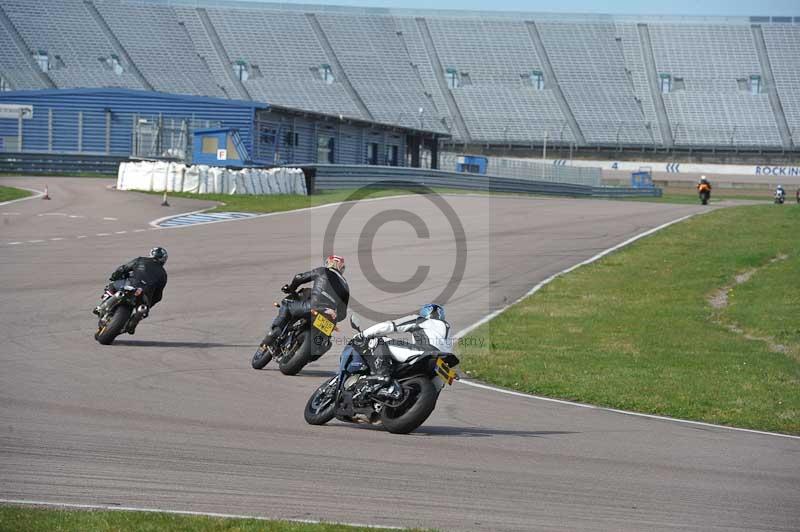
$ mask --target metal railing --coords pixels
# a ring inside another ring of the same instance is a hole
[[[433,188],[447,188],[465,190],[577,197],[660,197],[663,190],[656,188],[605,187],[567,183],[548,182],[526,179],[458,173],[426,169],[398,167],[333,165],[312,165],[303,167],[309,173],[314,173],[314,188],[321,190],[329,190],[359,188],[368,186],[381,187],[399,186],[404,187],[415,186]]]

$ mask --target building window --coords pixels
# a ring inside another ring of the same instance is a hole
[[[289,146],[295,146],[299,145],[299,133],[292,131],[286,131],[284,135],[284,143]]]
[[[667,94],[671,92],[672,80],[671,75],[663,73],[659,75],[660,79],[660,89],[663,94]]]
[[[761,93],[762,83],[761,76],[757,75],[750,75],[750,94],[756,95]]]
[[[544,79],[543,74],[540,70],[535,70],[529,73],[521,75],[525,84],[533,87],[537,90],[544,90]]]
[[[335,79],[330,65],[326,64],[322,64],[320,68],[320,74],[322,79],[326,84],[330,84],[334,83]]]
[[[446,78],[447,84],[450,89],[454,89],[459,87],[459,78],[457,70],[449,67],[446,71]]]
[[[201,149],[203,154],[216,154],[219,147],[218,138],[215,136],[206,136],[202,138],[202,145]]]
[[[398,155],[399,151],[398,146],[394,145],[386,145],[386,166],[398,166]]]
[[[335,162],[334,151],[335,141],[334,137],[327,135],[318,135],[317,154],[317,163],[327,163],[332,164]]]
[[[368,143],[367,148],[367,161],[369,165],[378,165],[379,147],[378,143]]]
[[[233,70],[239,81],[245,81],[249,79],[250,75],[248,69],[247,62],[240,60],[233,63]]]
[[[259,129],[259,140],[261,144],[265,144],[274,145],[276,140],[276,130],[272,128],[267,127],[263,127]]]
[[[50,69],[50,63],[48,54],[44,51],[40,50],[32,55],[36,63],[43,72],[48,72]]]

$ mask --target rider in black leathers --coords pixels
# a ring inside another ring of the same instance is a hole
[[[164,268],[168,255],[166,249],[159,247],[151,249],[149,257],[138,257],[118,267],[110,276],[110,282],[128,278],[132,285],[143,290],[143,302],[149,309],[162,300],[164,289],[167,283],[167,274]],[[94,312],[98,315],[100,307],[96,307]]]
[[[281,289],[284,293],[290,293],[295,291],[299,285],[313,282],[310,297],[300,301],[283,299],[278,314],[274,320],[270,330],[262,342],[262,346],[266,347],[270,345],[289,321],[293,321],[310,314],[311,309],[332,309],[336,311],[336,322],[342,321],[346,317],[349,298],[349,287],[343,276],[345,266],[343,257],[332,255],[326,258],[324,266],[304,273],[297,274],[288,285],[284,285]]]

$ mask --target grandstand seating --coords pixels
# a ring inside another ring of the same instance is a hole
[[[333,8],[323,6],[157,0],[0,0],[0,75],[12,89],[93,87],[151,88],[166,92],[266,101],[274,105],[440,131],[450,131],[455,140],[498,145],[578,142],[574,132],[589,146],[663,147],[670,132],[676,146],[782,149],[788,142],[782,112],[796,148],[800,143],[800,24],[760,22],[776,91],[764,81],[760,94],[750,92],[747,81],[767,69],[761,38],[745,19],[666,22],[649,19],[641,29],[634,18],[543,17],[502,14],[490,17],[460,13]],[[652,88],[652,62],[657,72],[672,75],[672,90],[659,95]],[[51,64],[44,76],[32,61],[39,51],[46,52]],[[446,70],[457,70],[458,86],[447,86]],[[543,88],[527,78],[536,71],[545,75]]]
[[[208,9],[208,14],[232,62],[242,60],[249,65],[257,65],[262,77],[251,77],[243,82],[254,99],[264,100],[276,105],[299,108],[317,112],[363,118],[362,114],[339,81],[329,84],[314,76],[311,69],[332,63],[315,37],[312,27],[303,13],[250,9]]]
[[[419,76],[415,73],[401,39],[396,32],[400,31],[393,18],[381,16],[355,16],[322,13],[317,15],[320,24],[354,88],[364,102],[375,120],[386,123],[396,123],[408,127],[419,128],[424,125],[429,129],[443,130],[438,111],[432,101],[427,97]]]
[[[776,87],[781,99],[783,109],[795,146],[800,148],[800,26],[791,26],[763,25],[763,32],[766,45],[775,80]]]
[[[761,75],[761,68],[749,26],[683,24],[679,25],[650,25],[653,51],[658,71],[683,79],[684,89],[674,90],[663,97],[677,145],[760,146],[781,146],[781,140],[766,93],[750,94],[746,88],[741,89],[738,80],[747,80],[752,75]]]
[[[144,88],[127,68],[120,75],[105,67],[99,58],[109,58],[116,50],[81,0],[60,0],[56,2],[41,0],[2,0],[2,7],[28,46],[30,53],[42,51],[48,54],[53,68],[47,73],[58,88],[93,87],[115,87]],[[56,56],[62,60],[57,62]]]
[[[175,13],[171,7],[148,4],[137,4],[134,9],[129,5],[113,1],[95,2],[97,9],[143,75],[153,86],[164,92],[191,94],[224,97],[225,93],[213,80],[209,70],[196,51],[184,28],[179,23]]]
[[[630,80],[635,98],[641,103],[641,109],[645,121],[651,125],[649,131],[652,135],[653,141],[660,146],[664,141],[658,123],[658,119],[649,83],[644,56],[644,52],[636,25],[631,23],[617,23],[616,28],[616,33],[621,42],[625,71]]]
[[[13,38],[4,27],[0,24],[0,42],[5,43],[0,48],[0,73],[12,88],[26,89],[43,88],[48,88],[38,77],[24,55],[25,51],[21,50],[13,44]]]
[[[632,85],[625,72],[624,58],[621,47],[616,41],[616,28],[610,23],[590,24],[554,23],[537,24],[544,44],[547,50],[558,81],[572,110],[588,142],[609,144],[626,143],[652,145],[653,141],[646,126],[646,120],[636,100]]]
[[[469,75],[469,82],[451,90],[469,130],[475,139],[491,139],[497,143],[523,143],[542,142],[546,135],[551,142],[571,142],[573,137],[551,89],[538,90],[524,82],[524,77],[544,69],[523,21],[487,20],[461,18],[429,18],[428,23],[443,69],[453,69]]]

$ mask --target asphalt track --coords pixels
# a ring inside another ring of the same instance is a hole
[[[259,373],[248,366],[279,287],[295,272],[319,264],[323,233],[336,207],[223,223],[172,229],[149,229],[148,221],[165,214],[158,197],[110,191],[105,180],[49,179],[52,201],[32,200],[0,207],[0,464],[0,499],[113,505],[466,530],[800,530],[800,444],[798,440],[643,418],[501,394],[458,384],[443,392],[436,412],[420,430],[409,436],[392,435],[377,428],[337,423],[312,428],[302,420],[302,409],[308,396],[335,365],[340,346],[295,378],[284,377],[272,365]],[[527,291],[534,283],[650,228],[702,209],[698,206],[581,200],[446,196],[465,229],[468,254],[464,275],[448,305],[450,320],[458,331]],[[394,198],[356,205],[342,222],[335,249],[349,259],[348,274],[360,304],[387,312],[404,312],[436,296],[450,279],[456,249],[452,230],[433,204],[422,198]],[[90,311],[108,274],[117,264],[157,244],[168,247],[170,281],[163,301],[134,336],[123,336],[114,347],[101,347],[92,338],[95,321]],[[429,223],[430,235],[419,238],[408,224],[394,221],[377,229],[372,253],[367,239],[358,239],[366,219],[402,210],[412,211]],[[391,284],[367,280],[370,253],[377,271],[390,282],[409,278],[419,264],[431,266],[426,282],[407,293],[386,293]],[[169,212],[197,210],[197,203],[175,200]],[[40,189],[45,182],[0,179],[0,184],[21,184]]]

